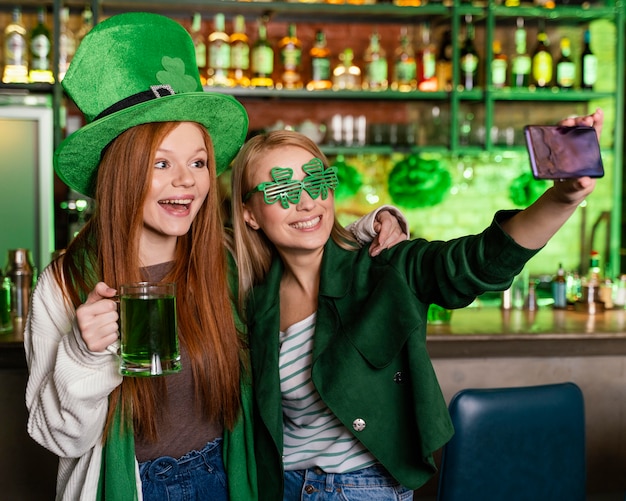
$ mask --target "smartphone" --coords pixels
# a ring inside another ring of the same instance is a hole
[[[589,126],[560,126],[528,125],[523,128],[533,176],[537,179],[561,179],[581,177],[586,176],[599,178],[604,176],[604,170],[598,138],[595,129]]]

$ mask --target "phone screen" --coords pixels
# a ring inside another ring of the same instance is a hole
[[[532,172],[535,179],[563,179],[587,176],[592,177],[603,177],[604,171],[599,144],[595,128],[586,126],[551,126],[527,125],[524,129],[527,148],[529,153]]]

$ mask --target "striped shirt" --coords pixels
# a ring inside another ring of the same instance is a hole
[[[288,328],[280,334],[281,345],[279,356],[279,369],[283,411],[284,449],[283,458],[285,470],[296,470],[317,467],[329,473],[345,473],[373,465],[377,461],[354,436],[332,413],[321,399],[311,379],[311,370],[313,339],[316,317],[316,313]]]

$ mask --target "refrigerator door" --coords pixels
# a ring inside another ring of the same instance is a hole
[[[41,270],[50,262],[54,247],[54,180],[52,160],[53,156],[53,109],[47,105],[2,105],[0,100],[0,221],[0,266],[5,271],[8,249],[26,248],[31,251],[34,264],[37,270]]]

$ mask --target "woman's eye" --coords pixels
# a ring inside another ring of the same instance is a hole
[[[193,168],[194,167],[199,168],[203,168],[207,166],[207,162],[204,160],[198,160],[192,163]]]
[[[167,166],[167,162],[165,161],[157,161],[159,162],[155,162],[155,168],[158,169],[165,169]]]

